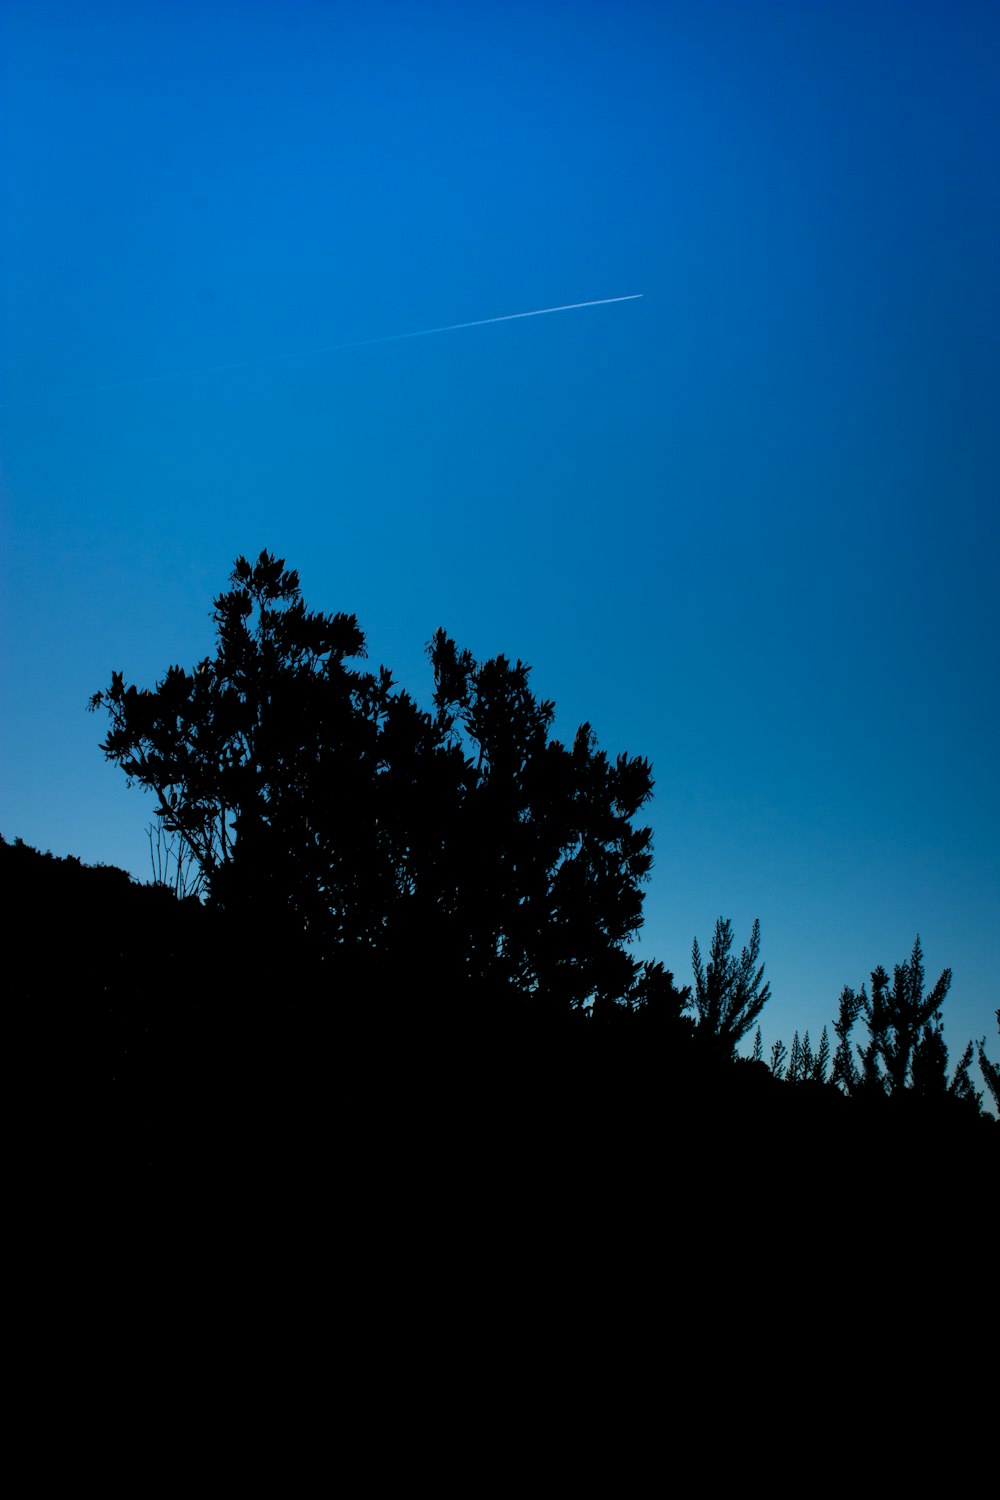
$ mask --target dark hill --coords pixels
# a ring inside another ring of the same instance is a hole
[[[25,1148],[43,1173],[58,1162],[118,1185],[336,1182],[340,1193],[379,1193],[452,1203],[484,1191],[532,1203],[542,1215],[586,1204],[595,1212],[652,1213],[656,1204],[703,1202],[711,1216],[741,1204],[832,1214],[838,1202],[903,1207],[982,1190],[996,1166],[998,1127],[945,1099],[937,1110],[913,1100],[849,1101],[831,1086],[780,1084],[762,1063],[721,1063],[701,1053],[693,1031],[624,1012],[535,1014],[530,998],[456,997],[434,988],[433,974],[390,975],[343,964],[238,928],[194,899],[179,900],[166,888],[135,883],[123,870],[54,857],[0,838],[8,937],[8,998],[24,1025],[28,1102]]]

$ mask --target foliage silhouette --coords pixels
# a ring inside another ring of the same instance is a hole
[[[977,1044],[978,1058],[981,1071],[999,1115],[1000,1113],[1000,1067],[992,1062],[985,1052],[985,1035]],[[1000,1032],[1000,1007],[995,1012],[998,1032]]]
[[[190,850],[178,837],[167,832],[161,820],[147,829],[153,885],[171,890],[178,898],[197,897],[200,893],[202,885],[201,873],[195,866]]]
[[[622,755],[610,761],[585,723],[569,748],[549,738],[554,706],[533,697],[527,665],[499,656],[480,665],[439,629],[428,648],[434,679],[434,714],[422,712],[385,669],[370,673],[349,665],[365,655],[364,638],[354,615],[307,612],[296,573],[264,551],[254,564],[238,557],[226,592],[214,600],[217,652],[189,673],[174,665],[152,691],[129,686],[118,671],[89,704],[110,717],[103,753],[157,798],[156,817],[195,861],[206,899],[258,931],[351,962],[355,971],[396,983],[419,961],[430,967],[440,992],[476,988],[478,994],[532,994],[560,1008],[633,995],[642,975],[624,946],[641,924],[642,886],[651,866],[650,831],[632,822],[653,791],[649,761]]]
[[[813,1052],[808,1029],[800,1039],[798,1031],[794,1033],[786,1069],[783,1065],[784,1059],[780,1060],[781,1066],[773,1065],[772,1070],[778,1078],[783,1076],[789,1083],[813,1083],[824,1084],[827,1080],[827,1073],[830,1057],[828,1032],[825,1026],[817,1050]]]
[[[652,794],[651,770],[647,760],[619,755],[613,764],[598,748],[589,723],[581,726],[570,749],[548,738],[555,706],[535,700],[528,686],[529,667],[501,656],[479,665],[439,629],[428,648],[434,675],[435,733],[438,741],[460,751],[462,770],[450,828],[450,846],[434,852],[448,874],[436,893],[437,905],[455,916],[455,940],[468,956],[468,972],[478,983],[494,972],[522,990],[541,990],[558,1002],[624,998],[634,989],[638,967],[623,946],[641,924],[642,885],[651,867],[650,829],[632,827],[632,820]]]
[[[871,972],[871,997],[863,985],[859,993],[845,986],[840,998],[838,1020],[833,1024],[838,1043],[833,1066],[833,1082],[850,1095],[902,1097],[905,1093],[932,1099],[946,1095],[969,1102],[978,1111],[982,1099],[973,1086],[969,1070],[973,1060],[973,1045],[970,1040],[949,1082],[948,1075],[948,1050],[943,1037],[942,1007],[951,983],[951,969],[944,969],[932,989],[925,995],[922,947],[917,935],[909,961],[894,967],[892,984],[882,965]],[[852,1054],[851,1038],[854,1025],[863,1016],[870,1036],[866,1046],[856,1045],[858,1062]]]
[[[697,938],[693,941],[692,962],[695,982],[694,1003],[698,1019],[698,1033],[713,1050],[726,1057],[732,1057],[738,1044],[756,1023],[770,996],[769,984],[763,983],[764,964],[755,970],[760,948],[760,921],[754,921],[749,947],[744,947],[738,960],[730,955],[733,939],[731,921],[720,917],[716,923],[707,966],[703,965]]]

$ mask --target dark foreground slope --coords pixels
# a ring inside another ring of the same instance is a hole
[[[462,993],[453,975],[441,985],[422,973],[394,974],[329,961],[266,933],[241,931],[194,900],[180,901],[162,887],[136,885],[121,869],[85,866],[0,840],[0,869],[7,889],[8,993],[17,1032],[23,1034],[19,1154],[38,1180],[65,1175],[122,1192],[266,1190],[321,1192],[333,1201],[410,1204],[411,1213],[518,1202],[540,1217],[583,1211],[601,1230],[696,1201],[710,1218],[739,1211],[763,1222],[795,1212],[836,1220],[851,1203],[869,1213],[956,1215],[995,1190],[998,1128],[954,1101],[849,1101],[830,1086],[779,1084],[762,1064],[713,1061],[686,1024],[626,1013],[540,1015],[527,998]]]
[[[761,1065],[713,1063],[687,1029],[651,1015],[543,1016],[526,1000],[421,987],[422,975],[351,973],[261,932],[241,932],[207,909],[126,877],[0,842],[0,874],[6,875],[8,1008],[15,1018],[13,1168],[28,1181],[12,1219],[14,1305],[27,1312],[38,1390],[53,1391],[53,1367],[64,1372],[67,1401],[105,1464],[127,1434],[137,1435],[143,1473],[179,1447],[175,1427],[216,1432],[260,1470],[262,1434],[277,1432],[284,1476],[290,1445],[274,1413],[288,1399],[297,1425],[374,1455],[401,1450],[404,1464],[462,1474],[462,1489],[548,1437],[620,1486],[624,1453],[643,1443],[741,1478],[768,1421],[810,1428],[856,1394],[918,1379],[967,1390],[967,1317],[984,1328],[982,1290],[993,1278],[998,1130],[966,1113],[861,1108],[830,1088],[786,1087]],[[987,1431],[967,1402],[962,1421]]]

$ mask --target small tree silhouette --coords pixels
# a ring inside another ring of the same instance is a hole
[[[739,960],[730,956],[733,938],[730,920],[719,917],[716,925],[707,966],[703,966],[697,938],[693,941],[692,962],[695,982],[694,1005],[698,1018],[698,1031],[720,1055],[731,1058],[737,1045],[755,1024],[770,996],[769,984],[763,983],[764,964],[756,968],[760,945],[760,923],[755,919],[749,946],[743,948]]]
[[[996,1109],[1000,1114],[1000,1066],[992,1062],[985,1052],[985,1035],[977,1044],[978,1058],[981,1070]],[[995,1012],[998,1032],[1000,1032],[1000,1007]]]
[[[789,1082],[798,1083],[811,1082],[825,1084],[830,1053],[827,1029],[824,1026],[818,1049],[814,1053],[807,1029],[800,1040],[798,1030],[794,1033],[785,1076]]]
[[[917,935],[909,961],[894,967],[892,983],[882,965],[871,972],[871,997],[863,985],[859,993],[846,986],[841,995],[838,1021],[833,1025],[839,1044],[834,1058],[833,1079],[848,1094],[886,1094],[900,1096],[905,1092],[929,1096],[945,1095],[972,1100],[978,1109],[980,1096],[973,1087],[969,1071],[974,1055],[971,1041],[948,1082],[948,1050],[943,1037],[942,1007],[951,983],[951,969],[944,969],[932,989],[925,995],[922,948]],[[856,1046],[860,1067],[851,1053],[851,1034],[858,1017],[863,1016],[870,1036],[866,1046]]]
[[[911,1079],[911,1070],[914,1063],[924,1088],[932,1087],[934,1077],[939,1074],[943,1083],[947,1056],[941,1036],[941,1008],[951,984],[951,970],[944,969],[929,994],[924,995],[924,972],[921,946],[918,934],[908,963],[895,966],[891,990],[887,972],[880,966],[873,972],[871,998],[862,997],[862,1006],[870,1035],[869,1046],[862,1055],[867,1070],[884,1065],[888,1092],[901,1092]]]

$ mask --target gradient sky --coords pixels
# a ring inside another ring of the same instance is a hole
[[[238,553],[276,552],[298,569],[311,607],[357,612],[374,660],[429,704],[424,644],[439,624],[481,657],[501,652],[530,661],[564,738],[588,718],[604,747],[653,760],[655,859],[640,947],[689,981],[691,937],[707,947],[717,915],[731,915],[741,944],[757,915],[774,998],[764,1016],[767,1041],[831,1021],[841,987],[907,958],[919,930],[929,977],[955,970],[945,1016],[953,1062],[968,1036],[995,1037],[1000,947],[997,763],[1000,266],[1000,9],[994,1],[504,3],[0,0],[3,761],[0,832],[147,876],[149,804],[98,751],[105,725],[83,708],[116,668],[141,685],[212,652],[210,607]],[[221,371],[211,366],[636,291],[643,300]]]

